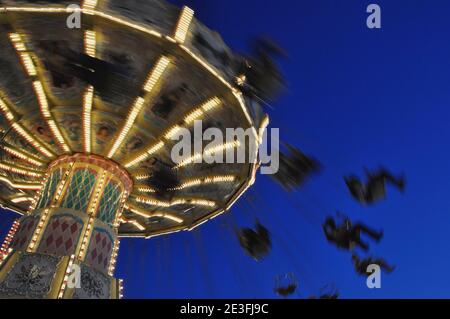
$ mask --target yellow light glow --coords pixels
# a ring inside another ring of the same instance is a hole
[[[94,217],[90,216],[86,227],[78,255],[78,259],[83,260],[85,256],[87,244],[92,231],[93,226],[95,219]]]
[[[128,168],[135,165],[140,162],[143,161],[156,152],[164,146],[164,142],[161,141],[152,146],[143,153],[140,155],[124,164],[125,167]],[[148,177],[144,177],[143,179],[150,177],[149,175]]]
[[[6,7],[4,8],[6,12],[19,12],[40,13],[68,13],[76,11],[80,11],[82,10],[77,10],[66,8],[61,8],[41,7]]]
[[[120,244],[120,240],[118,239],[116,239],[114,243],[114,245],[111,257],[109,264],[108,270],[108,274],[111,276],[115,275],[114,274],[115,267],[118,254],[118,252]]]
[[[58,300],[59,299],[63,298],[65,289],[66,289],[67,284],[69,277],[69,276],[72,272],[73,262],[74,264],[75,259],[75,255],[71,255],[66,269],[62,283],[60,289],[58,296]]]
[[[144,91],[148,92],[152,91],[154,87],[160,79],[170,62],[170,60],[168,57],[162,56],[158,61],[156,65],[152,71],[149,75],[146,82],[144,86]]]
[[[36,228],[31,240],[27,248],[28,253],[29,252],[33,252],[35,250],[36,246],[36,244],[40,235],[44,225],[48,217],[49,213],[49,209],[47,208],[42,212],[41,217]]]
[[[41,82],[37,80],[33,82],[33,86],[40,106],[41,112],[49,127],[53,135],[64,152],[70,152],[70,149],[66,143],[59,128],[54,120],[52,115],[50,112],[48,102]]]
[[[105,183],[106,175],[106,171],[104,171],[100,179],[95,192],[94,199],[89,210],[90,215],[94,215],[97,208],[97,203],[101,193],[103,191],[103,187]]]
[[[132,108],[122,129],[119,134],[118,138],[116,139],[114,144],[107,156],[108,158],[112,158],[123,142],[125,138],[130,130],[136,119],[142,109],[144,105],[145,100],[141,97],[138,97],[135,102]]]
[[[43,174],[39,172],[26,169],[14,166],[10,164],[2,163],[0,163],[0,169],[13,173],[17,174],[22,175],[33,177],[41,177]]]
[[[91,30],[87,30],[84,35],[84,39],[85,53],[90,56],[93,57],[97,56],[96,55],[96,32],[95,32]]]
[[[145,185],[136,185],[135,188],[138,192],[149,193],[155,193],[156,191],[155,189],[149,186]]]
[[[34,198],[32,197],[28,197],[24,196],[26,197],[18,197],[11,199],[11,202],[15,203],[30,202],[34,201]]]
[[[194,11],[188,7],[184,6],[181,12],[176,28],[174,37],[176,41],[180,43],[184,43],[192,20],[194,15]]]
[[[96,8],[98,0],[86,0],[84,1],[83,2],[82,9],[85,10],[94,10]]]
[[[189,180],[186,181],[181,183],[180,186],[170,189],[172,190],[180,190],[200,185],[209,184],[226,183],[230,183],[236,180],[236,176],[232,175],[225,175],[221,176],[214,176],[210,177],[200,178]]]
[[[166,207],[170,207],[178,205],[187,204],[191,204],[201,206],[213,207],[217,204],[213,201],[206,200],[200,199],[189,199],[181,198],[175,199],[169,202],[167,201],[161,201],[157,199],[148,197],[140,196],[136,196],[135,199],[137,202],[155,206]]]
[[[172,214],[164,212],[148,212],[139,208],[136,207],[130,204],[125,204],[125,208],[134,213],[143,217],[150,218],[155,217],[159,217],[168,219],[173,221],[179,224],[183,223],[183,219],[180,218]]]
[[[26,152],[19,150],[11,146],[9,146],[4,144],[0,146],[2,148],[8,153],[16,157],[25,161],[30,164],[37,166],[43,166],[45,163],[37,159],[31,155],[26,153]]]
[[[258,135],[251,119],[241,92],[228,83],[217,71],[200,57],[195,54],[186,47],[181,44],[180,47],[203,67],[213,75],[232,91],[251,126],[252,132],[255,138],[255,143],[258,144],[259,140]],[[134,29],[156,37],[162,38],[173,43],[177,42],[168,36],[163,37],[160,33],[155,31],[150,28],[139,25],[114,16],[90,9],[88,10],[82,10],[83,13],[90,14],[94,14],[97,16],[105,19]],[[29,12],[49,12],[47,13],[67,12],[78,11],[76,10],[70,10],[62,8],[52,8],[14,7],[5,7],[4,11]],[[253,184],[257,165],[253,165],[252,172],[252,178],[247,187]]]
[[[50,158],[54,158],[54,154],[51,152],[39,142],[22,126],[19,123],[15,122],[11,124],[14,131],[17,133],[33,146],[42,154]]]
[[[84,145],[84,149],[86,153],[90,153],[91,151],[91,114],[93,102],[93,97],[94,89],[92,86],[88,86],[84,95],[83,106],[83,119]]]
[[[32,77],[37,75],[37,72],[34,64],[31,58],[30,54],[26,53],[20,53],[20,56],[22,63],[23,64],[28,75]]]
[[[254,130],[255,139],[257,139],[256,129],[254,129],[253,122],[246,107],[242,97],[242,93],[225,80],[215,69],[185,46],[181,44],[178,46],[195,60],[204,68],[230,89],[238,101],[241,108],[245,115],[247,120]],[[147,27],[142,26],[125,20],[102,12],[90,9],[82,9],[81,12],[88,14],[92,14],[134,29],[159,38],[163,38],[164,37],[160,33]],[[28,12],[37,12],[60,13],[78,11],[73,9],[63,8],[53,8],[19,7],[5,7],[5,11]],[[175,40],[166,36],[165,39],[174,43]]]
[[[217,97],[213,97],[201,105],[197,107],[187,115],[183,118],[186,125],[192,124],[196,120],[203,116],[206,113],[212,110],[221,104],[221,100]],[[137,164],[147,159],[156,152],[164,146],[164,142],[161,141],[156,144],[151,146],[138,155],[133,158],[124,164],[125,167],[128,168]],[[168,140],[172,138],[182,128],[175,124],[163,137]]]
[[[48,102],[45,93],[41,82],[37,80],[33,82],[33,86],[38,99],[39,105],[40,103],[41,112],[45,119],[51,118],[52,116],[49,110]]]
[[[15,118],[14,116],[7,105],[6,104],[0,96],[0,108],[2,112],[5,116],[7,120],[11,122],[15,120]]]
[[[230,142],[215,146],[210,147],[205,149],[203,153],[203,156],[200,152],[182,161],[177,165],[174,167],[177,169],[179,168],[198,161],[202,159],[204,155],[209,156],[210,156],[216,153],[222,152],[226,150],[240,146],[240,143],[237,139],[236,141]]]
[[[165,139],[169,140],[173,137],[180,131],[181,127],[177,125],[176,125],[170,129],[164,136]]]
[[[122,218],[121,221],[124,223],[130,223],[132,224],[140,230],[142,231],[145,230],[145,227],[137,221],[134,219],[126,219]]]
[[[135,178],[135,179],[139,181],[147,179],[151,177],[152,175],[153,174],[145,173],[140,173],[136,175]]]
[[[38,80],[33,81],[33,87],[37,97],[40,107],[41,112],[44,118],[49,126],[51,131],[56,139],[60,147],[66,152],[70,152],[70,149],[65,142],[63,137],[49,110],[49,106],[42,83]],[[22,62],[28,75],[32,77],[37,76],[37,72],[29,53],[23,52],[27,50],[27,49],[25,44],[21,36],[17,33],[10,33],[9,37],[12,43],[17,51]]]
[[[187,125],[191,124],[196,120],[203,116],[206,113],[212,110],[217,107],[221,104],[221,100],[218,97],[214,97],[192,111],[187,115],[185,116],[184,121]]]

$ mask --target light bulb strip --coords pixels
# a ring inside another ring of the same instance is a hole
[[[124,295],[124,292],[123,279],[119,279],[118,281],[119,285],[119,299],[123,299]]]
[[[175,169],[178,169],[187,165],[200,162],[203,158],[205,156],[210,156],[216,153],[223,152],[227,150],[232,148],[236,148],[240,146],[240,142],[237,140],[235,141],[226,143],[214,146],[207,148],[202,152],[204,153],[197,153],[192,156],[185,159],[175,166]]]
[[[163,138],[160,138],[158,142],[154,143],[138,155],[125,163],[124,165],[127,169],[147,159],[152,155],[162,148],[165,144],[162,139],[170,140],[182,127],[178,125],[173,125],[167,132],[163,134]],[[196,120],[203,116],[205,113],[209,112],[219,106],[223,102],[217,97],[213,97],[191,111],[186,114],[183,119],[185,125],[190,125]]]
[[[129,193],[126,191],[124,191],[122,197],[118,211],[116,214],[114,222],[114,227],[117,229],[120,225],[120,221],[122,217],[124,207],[125,207],[126,200],[128,199]]]
[[[34,197],[24,196],[19,196],[21,197],[16,197],[11,199],[10,201],[17,204],[18,203],[28,202],[32,202],[34,201]]]
[[[47,123],[49,128],[56,140],[58,144],[63,151],[68,153],[72,151],[70,149],[65,141],[63,136],[50,111],[48,101],[41,81],[37,80],[33,82],[33,87],[35,91],[40,107],[41,113],[44,119]]]
[[[182,43],[184,43],[187,35],[194,15],[194,11],[190,8],[186,6],[185,5],[181,11],[181,12],[175,31],[174,38],[177,42]]]
[[[94,10],[96,8],[98,1],[99,0],[84,0],[82,5],[82,9],[85,10]]]
[[[70,13],[79,11],[83,13],[100,17],[131,28],[156,37],[164,39],[171,42],[176,42],[176,40],[168,36],[164,36],[159,32],[152,29],[123,19],[94,9],[92,5],[90,5],[78,10],[66,8],[56,8],[48,7],[44,8],[40,7],[4,7],[4,12],[26,12],[49,13]],[[248,122],[254,129],[253,122],[243,100],[242,93],[234,87],[207,62],[202,58],[193,52],[187,47],[179,43],[179,47],[189,55],[206,70],[219,80],[224,85],[229,89],[230,89],[237,100]],[[254,132],[255,141],[257,138],[256,129]]]
[[[96,189],[93,200],[91,204],[90,208],[88,208],[88,213],[93,216],[95,217],[98,206],[100,197],[102,194],[104,190],[107,172],[108,171],[104,170],[96,187]]]
[[[54,156],[52,152],[51,152],[33,137],[22,125],[18,123],[14,115],[10,109],[0,96],[0,109],[5,117],[11,125],[12,129],[18,134],[22,137],[30,144],[37,149],[40,153],[49,158],[53,158]]]
[[[135,196],[134,198],[137,202],[150,205],[164,207],[170,207],[178,205],[188,204],[202,206],[210,207],[214,207],[217,205],[214,201],[199,199],[178,198],[171,201],[170,202],[166,201],[161,201],[157,199],[143,196]]]
[[[145,180],[151,177],[153,175],[149,173],[139,173],[135,175],[135,179],[139,181]]]
[[[115,154],[124,141],[136,120],[136,119],[141,112],[144,107],[146,101],[143,97],[139,97],[135,100],[134,104],[129,113],[125,123],[122,128],[114,142],[107,156],[108,158],[112,158]],[[143,88],[146,93],[146,99],[152,93],[154,88],[161,78],[163,74],[170,62],[170,60],[168,57],[162,56],[158,61],[150,73]]]
[[[28,252],[34,252],[37,247],[36,245],[37,245],[38,240],[41,236],[42,231],[46,223],[50,210],[49,208],[45,208],[41,214],[41,218],[40,219],[33,235],[27,249]]]
[[[72,271],[72,269],[75,259],[75,255],[71,255],[69,259],[68,265],[67,265],[65,273],[63,279],[58,295],[58,299],[59,299],[63,298],[67,285],[69,277]]]
[[[113,277],[115,269],[120,244],[120,240],[117,238],[114,243],[114,244],[108,269],[108,274]]]
[[[136,185],[134,188],[136,191],[144,193],[154,193],[157,191],[154,188],[147,185]]]
[[[82,116],[83,124],[83,138],[84,136],[83,143],[84,151],[87,153],[91,153],[91,116],[93,101],[94,90],[93,86],[88,86],[84,94],[83,103],[83,112]]]
[[[20,223],[18,220],[15,220],[12,225],[6,236],[4,241],[1,247],[0,248],[0,255],[4,255],[3,256],[7,255],[10,249],[10,246],[13,239],[19,227]]]
[[[170,188],[169,190],[184,190],[182,189],[208,184],[229,183],[230,183],[235,181],[237,177],[233,175],[219,175],[215,176],[207,177],[187,180],[183,182],[178,186],[174,188]]]
[[[145,227],[140,223],[136,220],[134,219],[127,219],[122,217],[120,221],[123,223],[127,224],[128,223],[133,225],[141,231],[145,230]]]
[[[175,222],[179,224],[183,223],[183,219],[178,217],[173,214],[168,213],[164,212],[148,212],[135,206],[131,204],[127,203],[125,206],[126,209],[140,216],[147,218],[159,217],[167,219]]]
[[[37,190],[41,189],[42,184],[28,183],[24,183],[16,182],[12,180],[5,176],[0,176],[0,181],[7,183],[10,187],[17,189],[26,190]]]
[[[80,247],[77,257],[78,260],[83,261],[85,257],[86,251],[87,253],[88,243],[89,239],[93,231],[93,226],[95,221],[95,217],[91,216],[90,216],[87,224]]]
[[[16,157],[32,165],[37,166],[42,166],[46,164],[42,161],[32,156],[32,155],[18,149],[12,146],[4,144],[0,145],[5,151],[11,155]]]
[[[50,113],[48,101],[41,80],[33,80],[33,86],[40,108],[42,116],[43,116],[57,142],[61,149],[65,152],[70,152],[70,149],[66,143],[61,132],[54,119],[51,113]],[[22,52],[26,50],[26,46],[24,41],[21,35],[17,33],[10,33],[9,36],[12,44],[15,48],[27,72],[28,76],[32,78],[36,78],[37,74],[36,69],[31,58],[28,53]]]
[[[36,171],[30,170],[23,168],[11,165],[12,164],[2,163],[0,161],[0,169],[6,171],[17,174],[32,177],[39,177],[43,176],[43,173]]]
[[[13,249],[11,248],[9,248],[6,254],[0,254],[0,267],[1,267],[3,263],[9,256],[13,251]]]
[[[39,202],[40,196],[41,196],[46,184],[47,184],[50,175],[51,174],[47,171],[44,177],[45,178],[42,178],[39,188],[35,194],[32,204],[29,208],[27,212],[27,214],[29,214],[36,209],[37,206]]]

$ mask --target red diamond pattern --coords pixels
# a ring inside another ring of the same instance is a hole
[[[75,242],[77,244],[82,228],[82,224],[69,215],[65,215],[63,216],[55,216],[51,218],[50,223],[43,236],[37,251],[43,253],[47,253],[55,255],[70,255],[74,253],[76,248]]]
[[[37,223],[37,218],[33,216],[28,216],[30,217],[26,217],[22,220],[18,230],[15,235],[11,245],[12,248],[18,250],[25,250],[33,233],[35,227]]]
[[[101,271],[107,272],[109,263],[109,260],[111,256],[113,243],[110,238],[106,232],[101,232],[95,229],[92,237],[93,239],[90,244],[88,250],[86,258],[86,263],[95,268]]]

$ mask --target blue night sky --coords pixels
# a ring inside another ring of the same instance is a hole
[[[375,1],[347,0],[283,0],[273,1],[239,0],[171,1],[181,5],[186,4],[196,11],[196,16],[208,26],[220,32],[227,44],[236,51],[246,52],[248,40],[253,36],[263,34],[272,38],[290,54],[280,63],[289,86],[270,112],[272,127],[279,127],[282,140],[291,143],[320,160],[325,169],[301,190],[290,194],[286,193],[268,177],[259,175],[253,189],[237,203],[230,212],[203,226],[199,230],[146,240],[122,239],[116,277],[125,279],[125,298],[276,298],[273,288],[276,275],[294,272],[300,284],[297,298],[319,293],[321,287],[332,283],[340,290],[342,298],[450,298],[450,278],[445,275],[450,266],[449,236],[450,216],[450,153],[447,148],[450,143],[450,131],[447,127],[450,122],[450,0]],[[321,221],[339,209],[356,220],[361,220],[373,227],[384,229],[385,236],[381,243],[371,245],[371,254],[384,257],[398,267],[394,273],[382,276],[382,289],[368,290],[364,278],[354,274],[349,253],[340,251],[327,243],[321,229]],[[387,199],[367,209],[350,199],[342,177],[350,173],[363,174],[363,166],[374,169],[383,164],[396,173],[406,173],[407,187],[404,195],[389,187]],[[232,225],[251,226],[257,216],[273,235],[273,250],[266,259],[258,263],[243,253],[233,233]],[[382,30],[371,30],[366,27],[366,6],[371,3],[380,4],[382,11]],[[14,217],[6,212],[7,218],[1,221],[3,230]]]

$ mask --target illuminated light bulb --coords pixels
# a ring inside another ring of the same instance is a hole
[[[24,152],[7,145],[1,145],[2,148],[8,153],[31,164],[38,166],[41,166],[45,164],[41,161],[34,158],[30,155]]]
[[[85,53],[90,56],[93,57],[95,57],[96,53],[96,32],[95,32],[91,30],[89,30],[85,31],[84,43],[85,45]]]
[[[86,0],[83,2],[82,9],[91,10],[95,9],[97,5],[98,0]]]
[[[147,80],[144,86],[144,91],[149,92],[151,92],[156,84],[159,80],[166,69],[170,62],[170,60],[168,57],[162,56],[158,61],[156,65],[152,71],[149,75]]]
[[[128,133],[135,121],[138,115],[142,109],[144,105],[145,101],[142,97],[138,97],[135,101],[135,102],[118,137],[112,147],[107,157],[111,158],[116,152],[123,142]]]
[[[20,53],[21,60],[28,75],[33,77],[37,75],[37,72],[34,64],[29,54],[27,53]]]
[[[174,37],[176,41],[180,43],[184,43],[192,20],[194,15],[194,11],[190,8],[186,6],[184,6],[181,12],[181,14],[177,24]]]
[[[0,176],[0,181],[2,181],[6,183],[13,188],[27,190],[37,190],[41,189],[41,185],[39,184],[33,184],[17,183],[11,180],[4,176]]]
[[[181,127],[177,125],[176,125],[170,129],[164,136],[165,139],[169,140],[177,134],[181,129]]]
[[[6,171],[22,175],[33,177],[41,177],[43,174],[39,172],[35,171],[28,170],[23,168],[15,167],[5,163],[0,163],[0,169],[2,169]]]
[[[199,178],[182,182],[180,186],[170,189],[171,190],[180,190],[191,187],[205,184],[218,183],[233,182],[236,178],[235,176],[231,175],[223,175],[225,176],[220,176],[206,177],[202,179]]]

